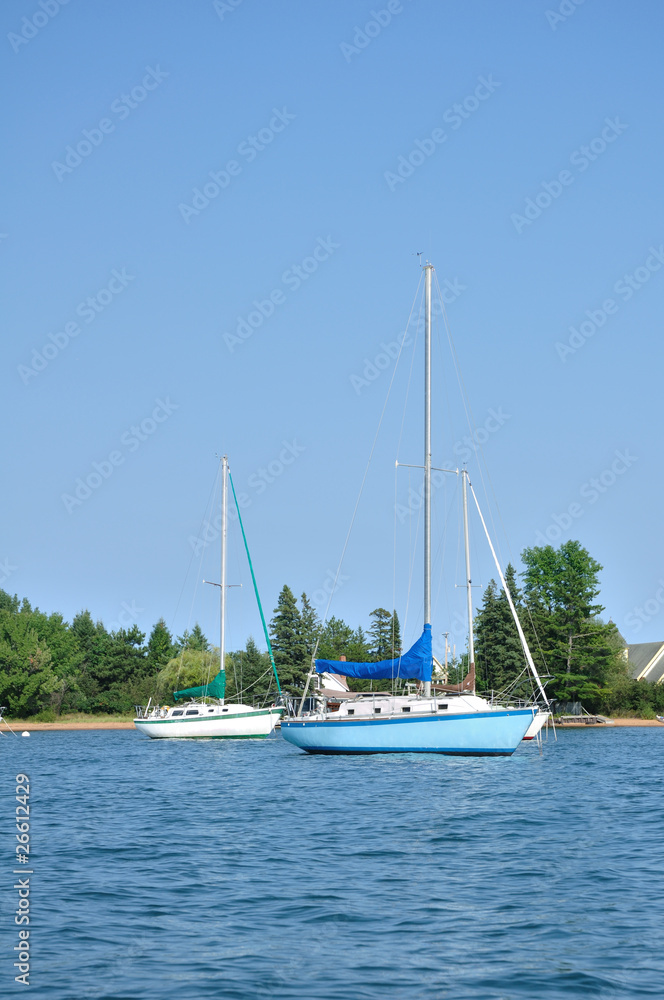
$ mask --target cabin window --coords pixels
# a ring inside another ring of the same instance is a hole
[[[223,707],[222,712],[226,713],[230,710],[228,708],[224,708]]]
[[[188,716],[200,715],[198,709],[193,709],[195,710],[187,710],[185,714]]]
[[[446,703],[444,704],[439,704],[438,706],[438,710],[440,711],[448,709],[448,704]]]
[[[183,711],[181,710],[176,710],[172,712],[172,717],[181,716],[183,715]]]
[[[214,708],[209,708],[208,711],[208,713],[212,713],[214,712]]]
[[[374,712],[375,714],[379,714],[381,713],[381,709],[379,706],[378,708],[374,708]]]
[[[348,709],[347,713],[349,716],[354,715],[354,709]]]
[[[402,712],[406,713],[410,713],[411,711],[411,706],[405,707],[406,706],[402,707]]]

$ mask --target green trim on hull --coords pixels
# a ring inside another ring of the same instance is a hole
[[[279,714],[285,710],[282,709],[274,709],[270,710],[257,710],[253,712],[228,714],[212,716],[182,717],[167,719],[134,719],[134,724],[140,723],[142,725],[155,725],[189,723],[195,723],[215,721],[219,719],[235,719],[254,718],[267,715]]]
[[[259,734],[231,735],[226,736],[175,736],[171,737],[165,736],[155,736],[149,738],[156,739],[208,739],[212,740],[225,739],[266,739],[269,734]]]

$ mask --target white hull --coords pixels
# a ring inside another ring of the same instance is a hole
[[[134,725],[138,731],[152,738],[229,738],[261,738],[270,734],[279,720],[282,709],[271,708],[259,709],[240,704],[220,706],[211,706],[203,704],[189,704],[181,707],[171,708],[165,713],[158,709],[147,717],[134,719]]]
[[[526,733],[523,739],[526,740],[532,740],[538,735],[551,716],[551,712],[540,710],[535,716]]]

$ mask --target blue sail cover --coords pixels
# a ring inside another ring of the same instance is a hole
[[[426,623],[422,635],[410,649],[399,658],[375,662],[353,662],[316,659],[316,673],[329,672],[362,679],[417,679],[423,681],[432,681],[432,648],[431,625]]]

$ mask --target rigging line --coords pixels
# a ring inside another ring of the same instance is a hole
[[[378,425],[353,511],[350,523],[323,617],[320,623],[319,629],[311,659],[311,664],[303,692],[298,713],[301,715],[308,688],[315,671],[315,661],[320,642],[328,616],[332,600],[343,563],[369,470],[393,385],[403,351],[405,335],[401,340]],[[423,278],[422,271],[409,315],[406,327],[407,332]]]
[[[421,521],[422,505],[421,502],[418,506],[416,527],[414,540],[412,536],[412,510],[409,520],[411,529],[409,533],[410,546],[409,555],[409,571],[406,610],[406,616],[404,626],[405,631],[409,611],[412,588],[412,582],[415,565],[417,542],[419,534],[419,528]],[[409,483],[410,481],[410,469],[409,471]],[[411,491],[409,488],[409,496]],[[422,611],[423,609],[423,601],[422,603]]]
[[[215,476],[199,527],[199,539],[201,538],[203,525],[208,514],[213,508],[219,484],[220,474],[220,469]],[[175,611],[171,620],[173,623],[176,619],[182,597],[191,569],[191,565],[196,554],[195,547],[192,551],[187,569],[179,596],[176,605]],[[201,551],[206,547],[203,544]]]
[[[489,492],[485,480],[485,472],[489,483],[490,490],[500,523],[510,562],[514,565],[516,561],[509,540],[501,509],[493,483],[482,445],[476,433],[477,428],[463,378],[455,345],[452,336],[449,322],[437,277],[434,275],[440,299],[442,312],[451,352],[469,427],[476,452],[479,447],[479,458],[477,466],[485,498],[494,536],[497,540],[499,555],[500,549],[499,534],[496,529],[493,514],[493,506],[489,500]],[[529,607],[525,605],[525,610],[529,620],[537,645],[539,656],[543,665],[547,666],[540,640]]]
[[[485,471],[490,484],[492,496],[497,509],[504,535],[507,540],[507,534],[495,491],[486,460],[482,444],[477,433],[477,426],[470,402],[470,397],[465,385],[455,344],[451,332],[451,328],[445,307],[440,287],[436,278],[437,286],[440,298],[442,314],[449,345],[460,390],[468,427],[470,432],[474,450],[479,453],[478,462],[478,472],[481,480],[494,535],[498,539],[498,535],[493,520],[493,512],[484,476]]]
[[[507,600],[509,604],[528,664],[547,706],[549,706],[549,701],[534,663],[524,634],[510,593],[487,528],[474,490],[470,482],[469,487],[475,503],[490,548],[496,565]]]
[[[209,524],[214,509],[221,479],[221,462],[215,475],[202,520],[199,527],[199,539],[202,534],[202,528],[207,516]],[[198,593],[198,579],[197,580],[194,589],[185,631],[189,630],[193,613],[194,604]],[[179,664],[176,679],[176,687],[179,686],[184,662],[185,647],[183,646],[179,656]],[[190,559],[189,564],[176,609],[176,613],[191,570],[191,564],[196,553],[194,548]],[[205,545],[201,545],[197,577],[200,578]],[[210,656],[207,668],[207,674],[201,675],[206,677],[204,684],[209,684],[212,660]],[[202,665],[205,666],[205,660]]]
[[[254,687],[265,677],[272,672],[272,666],[270,665],[264,672],[264,673],[257,678],[254,682],[244,689],[244,694],[250,690]]]
[[[394,512],[393,535],[393,579],[392,604],[393,608],[392,627],[392,653],[394,657],[394,635],[395,627],[394,618],[396,599],[396,558],[397,536],[397,485],[398,467],[395,463],[394,482]],[[392,693],[394,696],[395,688],[395,679],[393,675],[392,680]]]
[[[229,469],[229,478],[235,502],[247,557],[250,569],[256,598],[266,641],[271,664],[276,681],[279,693],[281,696],[281,689],[269,634],[266,623],[260,598],[255,575],[242,520],[239,504],[237,500],[232,477]]]
[[[404,403],[400,431],[397,446],[397,461],[400,451],[404,428],[408,402],[412,378],[417,345],[418,344],[420,327],[422,322],[422,304],[420,304],[418,319],[415,330],[415,337],[413,347]],[[414,299],[406,329],[407,333],[410,324],[415,303]],[[420,293],[420,287],[422,283],[422,276],[416,292],[415,300]]]
[[[380,417],[379,421],[361,483],[360,488],[353,511],[350,524],[343,547],[341,556],[322,621],[322,626],[326,623],[332,599],[341,569],[363,491],[373,456],[391,392],[398,368],[404,345],[402,338]],[[412,304],[408,324],[410,319],[419,290],[419,285]],[[421,285],[422,277],[419,279]]]

